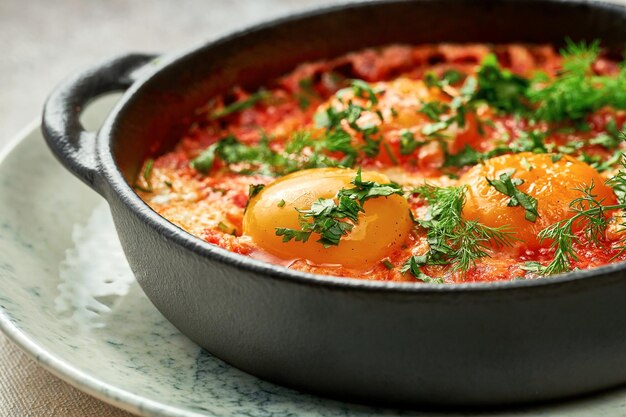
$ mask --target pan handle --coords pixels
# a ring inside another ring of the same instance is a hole
[[[137,70],[156,58],[156,55],[140,54],[129,54],[111,59],[82,71],[70,77],[55,88],[46,101],[43,112],[42,131],[48,145],[59,161],[72,173],[96,191],[102,194],[101,184],[99,180],[95,138],[96,132],[86,130],[82,125],[79,119],[83,109],[92,100],[105,93],[125,90],[133,84]]]

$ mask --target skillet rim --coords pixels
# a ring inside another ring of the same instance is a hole
[[[490,294],[517,291],[538,291],[542,288],[557,289],[571,287],[570,283],[598,286],[601,278],[608,281],[619,279],[618,273],[626,270],[626,261],[619,262],[584,270],[578,270],[553,276],[526,280],[515,280],[450,284],[440,284],[413,282],[380,281],[309,273],[295,270],[235,253],[209,243],[184,230],[157,213],[144,202],[125,179],[113,157],[113,139],[118,126],[118,120],[127,106],[132,104],[144,86],[149,83],[162,71],[193,55],[212,48],[254,35],[261,31],[303,19],[354,9],[392,4],[421,3],[454,4],[462,3],[464,0],[359,0],[311,8],[248,26],[196,44],[181,51],[160,56],[153,65],[148,64],[145,72],[142,68],[136,81],[126,91],[111,111],[97,134],[96,149],[98,160],[98,174],[102,177],[105,187],[104,193],[109,201],[111,192],[137,217],[161,236],[182,249],[210,261],[218,262],[228,268],[235,268],[267,278],[299,285],[318,287],[322,289],[353,291],[369,293],[420,295],[436,294],[455,295],[467,293],[486,293]],[[602,9],[623,14],[626,21],[626,5],[599,0],[480,0],[485,4],[520,4],[524,3],[551,4],[574,8],[586,6],[593,9]]]

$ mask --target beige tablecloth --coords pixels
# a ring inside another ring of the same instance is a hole
[[[130,417],[130,414],[99,401],[81,392],[45,371],[10,342],[4,335],[0,334],[0,417],[41,417],[45,416],[66,417]]]

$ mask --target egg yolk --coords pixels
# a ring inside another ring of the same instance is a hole
[[[254,243],[264,251],[287,261],[301,259],[317,265],[333,264],[356,269],[366,269],[387,256],[405,242],[412,227],[408,203],[405,198],[399,195],[372,198],[366,201],[363,206],[364,212],[359,213],[358,221],[350,232],[342,237],[338,245],[326,248],[316,240],[321,237],[313,232],[307,242],[294,241],[284,242],[282,237],[276,235],[276,228],[286,228],[301,230],[298,210],[307,210],[319,199],[335,199],[340,189],[354,188],[352,182],[356,175],[356,170],[333,168],[320,168],[300,171],[287,175],[268,185],[261,192],[251,199],[243,220],[243,234],[251,237]],[[374,172],[362,172],[362,181],[373,181],[379,183],[390,183],[385,175]]]
[[[541,241],[537,236],[541,230],[561,220],[568,219],[574,215],[569,206],[573,200],[582,196],[580,189],[594,184],[593,193],[599,201],[604,199],[603,205],[616,204],[616,197],[611,188],[605,185],[605,181],[594,168],[583,162],[569,156],[565,156],[553,161],[553,155],[547,154],[519,153],[495,157],[475,166],[460,178],[459,185],[468,185],[467,198],[463,211],[463,217],[469,220],[476,220],[490,227],[504,227],[520,240],[519,246],[531,249],[549,246],[551,241]],[[524,183],[517,186],[517,189],[537,199],[537,210],[539,216],[534,223],[525,218],[525,209],[520,206],[508,206],[510,197],[500,192],[488,183],[487,179],[499,179],[500,174],[515,169],[515,173],[510,177],[522,179]],[[580,229],[584,225],[576,224],[574,230]]]

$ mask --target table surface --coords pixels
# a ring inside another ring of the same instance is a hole
[[[216,37],[221,34],[246,25],[299,10],[330,3],[324,0],[135,0],[83,1],[79,0],[33,1],[0,0],[0,44],[3,48],[0,63],[0,149],[27,124],[39,117],[44,100],[53,87],[67,75],[79,69],[118,54],[129,52],[150,52],[157,53],[175,51]],[[12,344],[4,335],[0,334],[0,416],[127,417],[131,415],[95,399],[77,390],[45,371]]]

